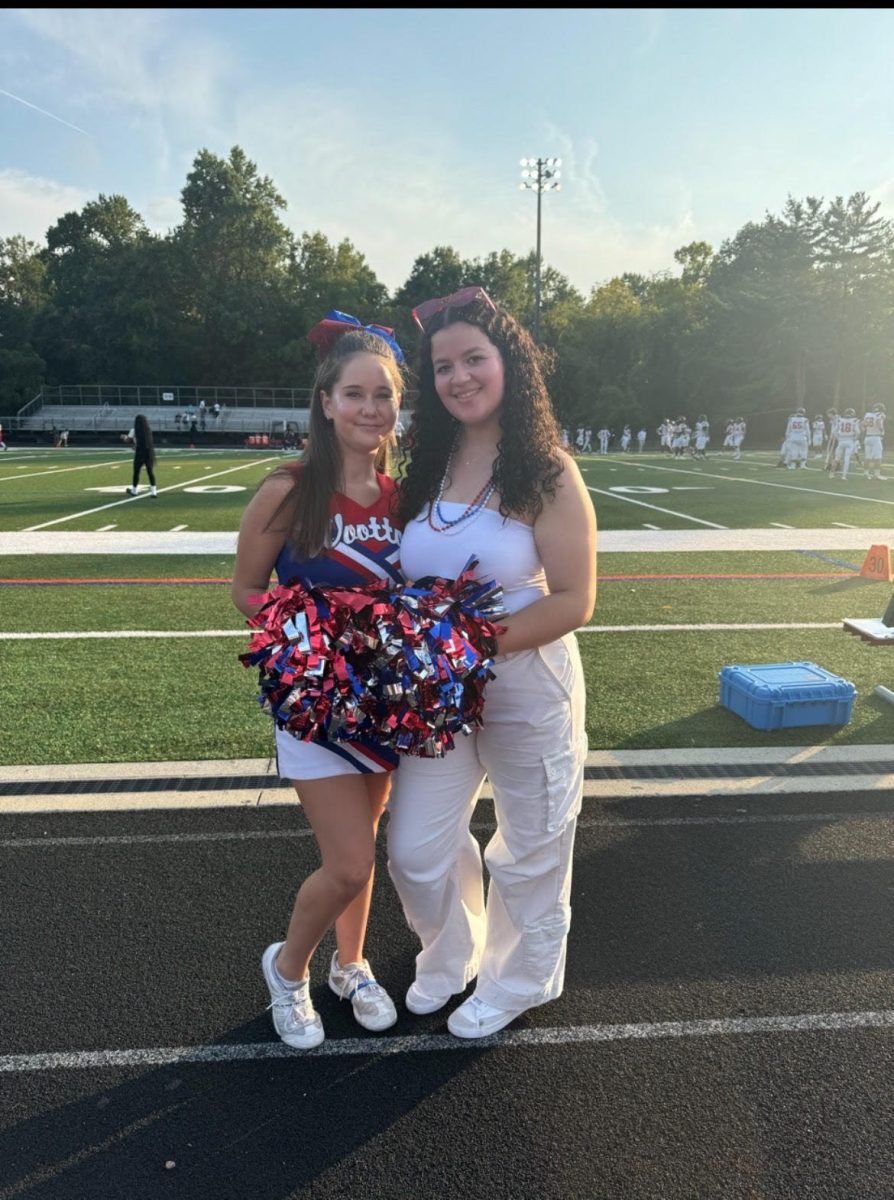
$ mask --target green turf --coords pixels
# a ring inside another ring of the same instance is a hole
[[[658,456],[618,455],[578,459],[586,485],[599,490],[591,494],[601,529],[643,528],[648,523],[663,529],[706,528],[712,524],[732,528],[768,527],[775,523],[801,528],[825,528],[838,522],[859,527],[889,529],[894,521],[894,482],[867,480],[860,471],[852,471],[847,481],[831,479],[813,461],[807,470],[789,471],[775,469],[775,456],[752,454],[737,462],[721,457],[701,463]],[[617,488],[658,488],[662,491],[608,493]]]
[[[235,635],[221,638],[0,642],[0,709],[5,715],[0,761],[11,764],[264,756],[271,751],[270,723],[255,704],[255,678],[235,658],[248,641],[243,619],[231,605],[227,584],[5,586],[0,589],[0,629],[9,632],[232,629]],[[878,683],[894,686],[894,650],[872,647],[838,630],[702,631],[581,634],[588,688],[588,724],[592,748],[894,742],[891,708],[871,694]],[[881,615],[892,587],[856,578],[611,580],[609,575],[842,572],[861,563],[864,550],[824,552],[600,553],[596,625],[829,622]],[[244,491],[228,494],[165,493],[159,501],[120,505],[115,498],[82,490],[129,466],[130,452],[109,452],[0,464],[0,527],[15,530],[85,508],[85,504],[116,506],[51,527],[61,533],[115,523],[118,528],[235,530],[251,489],[271,466],[254,454],[168,454],[159,467],[168,477],[197,478],[232,467]],[[855,682],[860,692],[849,726],[757,732],[718,706],[717,673],[724,664],[809,659]],[[659,493],[657,502],[733,526],[753,526],[773,520],[794,525],[793,504],[805,505],[803,522],[812,526],[851,521],[824,476],[827,495],[809,498],[723,479],[711,482],[712,492]],[[0,557],[1,578],[230,578],[232,555],[55,555]],[[649,470],[648,486],[668,485],[667,460],[581,463],[592,486],[614,487],[620,474]],[[601,528],[638,528],[653,516],[615,497],[595,497]],[[773,472],[770,455],[709,467],[714,472],[787,480],[792,473]],[[855,503],[852,523],[880,527],[883,542],[891,525],[891,506]],[[58,465],[89,468],[12,481],[18,464],[26,474]],[[684,486],[691,484],[692,464],[682,465]],[[666,528],[696,526],[657,518]],[[875,487],[855,478],[853,491]]]
[[[600,583],[595,625],[830,621],[880,615],[887,603],[891,585],[867,581],[830,562],[790,552],[713,553],[636,556],[625,554],[602,555],[599,561]],[[138,584],[15,585],[3,588],[3,627],[9,632],[120,629],[167,629],[188,630],[242,628],[243,620],[232,606],[227,583]],[[43,555],[0,557],[0,578],[159,579],[230,579],[233,558],[217,556],[81,556]],[[843,573],[844,578],[744,579],[611,579],[611,575],[798,572]],[[853,558],[846,550],[822,556],[843,563]]]
[[[879,682],[894,687],[894,649],[873,647],[839,631],[803,630],[797,631],[703,633],[682,637],[673,633],[600,635],[579,637],[588,688],[588,731],[591,748],[638,749],[642,748],[871,743],[892,742],[892,707],[872,693]],[[718,676],[721,666],[809,660],[854,683],[858,691],[851,721],[845,726],[814,726],[773,731],[755,730],[720,705]]]
[[[720,455],[703,464],[656,454],[589,456],[577,459],[585,481],[590,488],[601,529],[641,529],[649,523],[665,529],[769,527],[775,523],[801,528],[829,527],[836,523],[886,530],[894,523],[894,482],[867,480],[855,469],[847,481],[831,479],[812,460],[808,471],[777,471],[775,454],[749,453],[738,463]],[[112,524],[119,530],[168,530],[180,524],[191,530],[223,531],[236,529],[245,504],[260,480],[288,457],[272,451],[162,451],[157,466],[159,499],[126,499],[123,488],[130,482],[132,451],[113,447],[69,457],[58,453],[0,461],[0,530],[23,530],[39,525],[58,530],[95,531]],[[184,488],[212,486],[239,489],[230,492],[192,493]],[[661,488],[644,494],[612,492],[612,488]],[[99,487],[114,488],[113,494],[89,490]]]
[[[160,496],[154,501],[149,498],[145,472],[141,478],[142,496],[135,499],[127,497],[124,489],[131,481],[132,451],[112,449],[104,454],[98,452],[67,461],[63,465],[30,463],[20,472],[19,465],[4,461],[0,468],[3,505],[0,511],[0,530],[23,530],[42,525],[55,530],[95,531],[112,524],[119,530],[169,530],[180,524],[192,530],[224,531],[237,529],[243,509],[258,483],[286,457],[271,452],[200,452],[172,455],[160,454],[155,468]],[[235,490],[206,492],[186,491],[190,488],[231,488]],[[114,488],[114,492],[95,491],[94,488]]]
[[[892,741],[891,707],[872,694],[877,683],[894,684],[894,653],[839,632],[809,630],[766,633],[632,634],[579,635],[588,691],[588,731],[591,749],[872,743]],[[5,645],[0,710],[16,714],[3,733],[0,762],[9,764],[258,757],[271,753],[271,723],[255,704],[256,672],[238,664],[239,637],[165,641],[146,640],[15,642]],[[854,682],[859,691],[851,723],[844,727],[820,726],[772,732],[756,731],[718,705],[718,673],[723,664],[810,660]]]

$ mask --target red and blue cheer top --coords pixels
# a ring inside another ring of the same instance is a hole
[[[403,582],[399,560],[401,533],[395,514],[396,483],[388,476],[377,472],[381,496],[370,506],[363,506],[342,493],[334,493],[330,506],[331,521],[329,543],[319,554],[310,559],[298,560],[288,544],[284,545],[275,563],[276,577],[282,586],[299,577],[308,586],[351,586],[385,579],[395,583]]]

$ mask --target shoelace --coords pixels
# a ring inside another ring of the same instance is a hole
[[[474,1013],[473,1013],[475,1021],[479,1024],[489,1016],[493,1015],[495,1011],[493,1007],[485,1002],[478,996],[474,994],[470,998],[470,1003],[473,1007]]]
[[[344,999],[363,989],[368,993],[364,998],[374,1001],[381,1001],[386,995],[384,988],[362,967],[355,967],[352,971],[345,970],[343,979],[338,992],[339,998]]]
[[[306,988],[302,987],[281,994],[270,1002],[265,1011],[269,1011],[275,1007],[288,1009],[294,1011],[295,1017],[304,1024],[312,1023],[315,1018],[315,1013],[308,1013],[307,1009],[310,1004],[310,997]]]

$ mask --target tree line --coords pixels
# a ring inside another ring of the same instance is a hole
[[[183,220],[165,235],[154,234],[123,195],[101,196],[55,222],[43,247],[16,234],[0,241],[0,411],[12,413],[46,384],[136,384],[307,387],[313,378],[314,356],[305,332],[331,307],[394,326],[403,345],[415,344],[410,309],[423,300],[478,283],[530,328],[533,323],[536,255],[518,256],[505,249],[467,260],[450,246],[437,245],[416,259],[405,282],[392,294],[379,282],[362,252],[346,239],[335,245],[320,232],[293,233],[281,220],[287,202],[239,146],[225,158],[200,150],[181,193]],[[557,411],[565,425],[629,422],[654,426],[666,415],[744,416],[777,413],[804,404],[810,412],[888,399],[894,350],[894,229],[864,192],[849,197],[789,199],[781,213],[747,224],[717,249],[700,240],[682,247],[674,255],[680,273],[623,274],[582,293],[549,265],[542,267],[540,337]]]

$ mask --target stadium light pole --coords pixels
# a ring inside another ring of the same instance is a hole
[[[534,341],[539,342],[539,335],[541,296],[541,196],[546,191],[557,191],[561,189],[560,176],[561,159],[556,157],[540,158],[521,158],[522,180],[519,186],[521,190],[534,190],[537,196],[536,254],[535,275]]]

